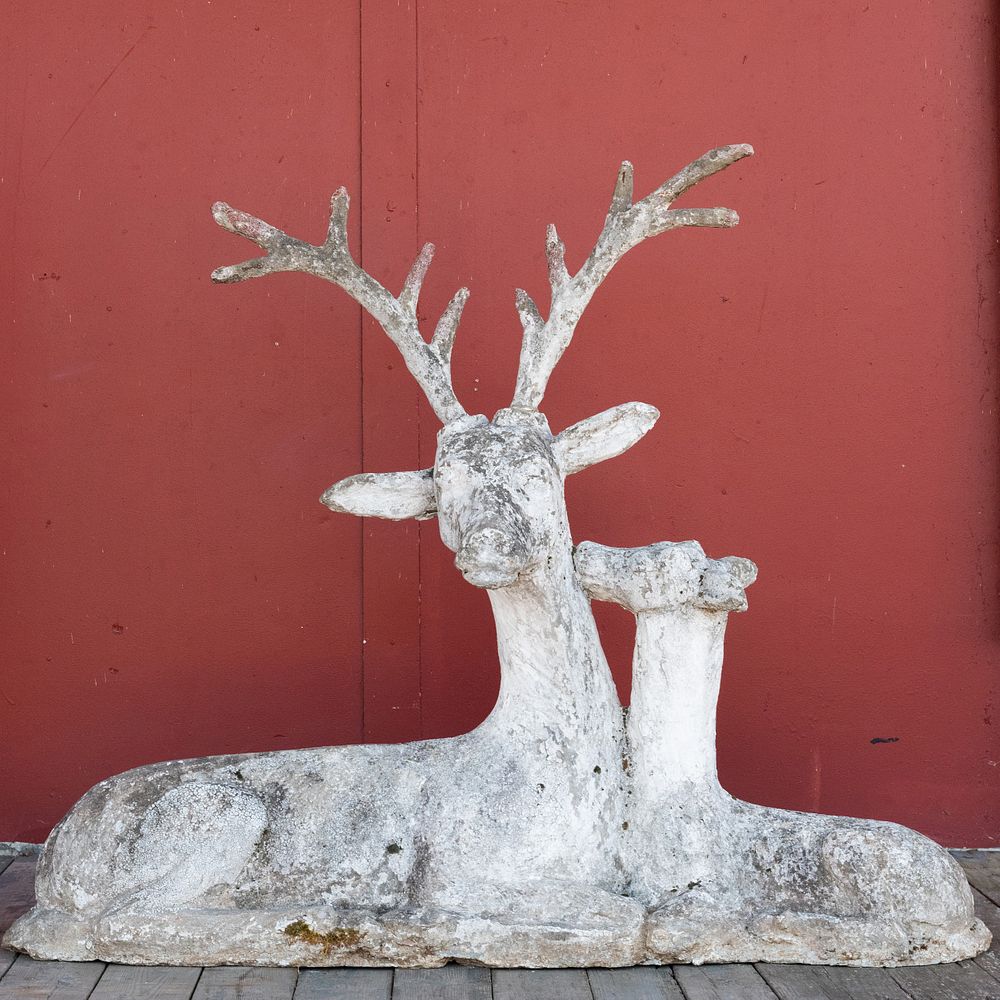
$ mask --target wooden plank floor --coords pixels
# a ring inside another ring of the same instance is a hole
[[[888,970],[765,964],[628,968],[624,969],[505,970],[453,965],[434,970],[344,969],[207,968],[135,967],[89,963],[38,962],[0,949],[0,1000],[243,1000],[777,1000],[1000,1000],[1000,852],[955,852],[973,886],[979,915],[995,934],[994,950],[974,960],[950,965]],[[34,858],[0,858],[0,933],[33,903]]]

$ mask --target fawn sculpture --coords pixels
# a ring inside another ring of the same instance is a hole
[[[455,738],[395,745],[333,747],[165,762],[116,775],[89,791],[51,834],[39,864],[36,907],[12,926],[5,943],[38,957],[135,963],[434,966],[452,960],[511,966],[610,966],[677,961],[796,961],[865,964],[924,963],[969,957],[988,945],[989,934],[973,915],[971,893],[955,861],[932,842],[898,826],[762,809],[730,799],[714,779],[714,719],[726,613],[745,608],[744,590],[757,571],[747,559],[707,560],[695,542],[618,551],[587,543],[574,552],[563,494],[564,477],[627,450],[651,428],[659,413],[641,402],[617,406],[553,435],[539,408],[549,378],[593,293],[622,255],[647,237],[686,226],[730,227],[739,220],[729,209],[674,209],[671,202],[700,181],[753,152],[746,144],[713,149],[634,204],[631,164],[622,165],[602,233],[581,269],[571,276],[554,227],[545,241],[553,302],[546,320],[525,291],[516,295],[524,335],[514,398],[491,419],[466,413],[451,387],[450,356],[467,289],[457,291],[427,342],[417,327],[417,298],[434,249],[424,246],[396,298],[356,264],[347,246],[347,192],[336,192],[324,245],[311,246],[222,203],[213,208],[218,224],[261,245],[266,256],[215,271],[213,281],[234,282],[281,271],[300,271],[330,280],[352,296],[384,327],[443,425],[431,470],[356,475],[330,487],[321,500],[333,510],[392,519],[437,517],[441,538],[468,582],[488,590],[496,624],[502,679],[497,706],[479,728]],[[626,727],[590,609],[590,597],[619,601],[638,614],[634,707]]]

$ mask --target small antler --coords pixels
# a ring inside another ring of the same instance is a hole
[[[591,253],[575,276],[570,276],[565,264],[564,247],[553,225],[547,227],[546,252],[552,297],[548,320],[543,320],[537,306],[525,291],[517,289],[516,304],[524,332],[515,392],[512,404],[514,408],[537,409],[543,397],[548,379],[570,341],[580,317],[599,285],[625,253],[646,238],[680,227],[733,227],[740,221],[737,212],[724,208],[698,209],[670,209],[671,203],[698,182],[753,153],[752,146],[741,144],[720,147],[710,151],[684,168],[640,202],[633,204],[633,165],[626,161],[620,169],[603,229]]]
[[[450,366],[451,349],[468,290],[460,288],[446,309],[431,342],[425,341],[419,330],[416,310],[420,288],[434,253],[434,245],[427,243],[414,262],[398,299],[356,263],[349,252],[347,239],[348,195],[343,186],[332,197],[328,236],[320,247],[294,238],[261,220],[221,202],[213,205],[213,216],[220,227],[254,241],[267,252],[265,256],[215,270],[211,280],[220,283],[230,283],[284,271],[297,271],[321,277],[339,286],[360,304],[381,326],[399,350],[407,367],[425,394],[436,415],[445,424],[466,414],[452,388]]]

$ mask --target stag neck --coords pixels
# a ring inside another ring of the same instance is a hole
[[[573,567],[571,546],[568,537],[565,546],[552,553],[541,567],[509,587],[489,592],[495,618],[501,671],[501,690],[490,722],[520,729],[558,731],[568,738],[620,724],[620,704],[599,639],[589,602]]]

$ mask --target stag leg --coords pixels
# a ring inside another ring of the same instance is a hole
[[[348,926],[336,913],[351,913],[354,929],[372,922],[372,915],[402,902],[413,853],[407,831],[422,821],[417,808],[422,782],[418,749],[353,747],[174,761],[126,772],[95,787],[77,804],[48,840],[39,865],[36,908],[14,925],[5,940],[9,945],[47,958],[214,964],[237,960],[278,962],[313,955],[316,925]],[[321,949],[358,944],[353,934],[320,940]],[[269,952],[255,951],[255,936],[272,944]]]

